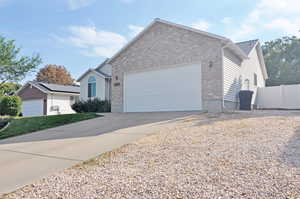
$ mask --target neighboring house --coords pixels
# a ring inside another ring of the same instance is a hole
[[[249,41],[235,44],[230,39],[185,26],[158,19],[156,19],[130,42],[109,60],[105,63],[112,66],[112,112],[141,112],[164,111],[186,111],[201,110],[215,112],[220,112],[227,109],[233,109],[237,108],[238,102],[238,92],[242,89],[247,89],[252,90],[256,93],[256,88],[265,86],[265,81],[268,77],[264,62],[260,44],[258,40]],[[255,105],[255,96],[252,104]]]
[[[235,44],[238,46],[244,51],[248,58],[243,60],[238,59],[237,57],[226,48],[224,50],[223,62],[224,72],[224,97],[225,105],[230,106],[234,101],[234,107],[238,101],[238,92],[241,90],[250,90],[254,92],[252,100],[252,104],[256,109],[257,105],[257,88],[265,87],[265,81],[268,77],[261,47],[259,40],[249,40],[251,41],[240,42]]]
[[[66,114],[75,113],[71,107],[71,105],[75,103],[78,100],[80,92],[80,86],[69,86],[36,82],[31,81],[27,83],[15,93],[22,98],[22,112],[23,116],[34,116],[49,115]]]
[[[84,73],[81,77],[79,77],[77,81],[80,82],[80,100],[85,101],[91,99],[95,99],[95,98],[103,100],[110,100],[111,98],[111,66],[107,64],[108,60],[109,59],[107,59],[95,69],[90,69]]]

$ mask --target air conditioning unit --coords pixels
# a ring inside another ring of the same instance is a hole
[[[51,106],[50,109],[50,111],[55,111],[59,112],[59,106],[57,105],[53,106]]]

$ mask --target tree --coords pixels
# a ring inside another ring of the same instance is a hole
[[[269,77],[267,81],[267,86],[275,86],[285,84],[300,84],[300,41],[297,37],[293,36],[294,37],[285,37],[271,41],[265,43],[262,48]]]
[[[12,83],[4,83],[0,85],[0,96],[6,95],[10,95],[12,94],[20,88],[21,86],[20,84]]]
[[[22,107],[22,101],[20,97],[18,96],[3,96],[0,102],[0,115],[5,115],[16,116],[20,115]]]
[[[8,82],[16,82],[22,80],[29,73],[33,71],[42,62],[40,57],[39,55],[35,55],[31,57],[25,56],[20,56],[19,54],[21,50],[22,49],[15,46],[15,41],[13,40],[6,40],[4,37],[0,36],[0,86],[5,83]]]
[[[47,83],[59,84],[66,85],[72,85],[74,84],[74,80],[71,76],[69,72],[67,71],[65,67],[61,66],[53,65],[47,65],[39,71],[36,76],[36,81]]]

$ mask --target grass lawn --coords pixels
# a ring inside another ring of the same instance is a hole
[[[94,113],[80,113],[78,114],[72,114],[58,115],[48,116],[26,117],[21,117],[13,118],[8,128],[7,127],[4,131],[0,132],[0,139],[4,139],[6,138],[20,135],[30,133],[41,130],[59,126],[76,122],[84,120],[95,118],[100,116]]]

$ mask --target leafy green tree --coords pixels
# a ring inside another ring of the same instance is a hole
[[[21,48],[16,47],[15,45],[15,41],[13,40],[6,40],[4,37],[0,36],[0,86],[5,83],[8,82],[16,82],[21,80],[30,72],[34,71],[38,65],[42,63],[40,56],[38,55],[34,55],[31,57],[25,56],[21,56],[20,54]]]
[[[22,86],[19,84],[14,83],[8,82],[10,83],[4,83],[0,85],[0,96],[6,95],[10,95],[12,94],[20,88]]]
[[[274,86],[286,84],[300,84],[300,39],[294,36],[292,37],[285,37],[271,41],[265,43],[262,48],[269,77],[267,81],[267,86]]]

